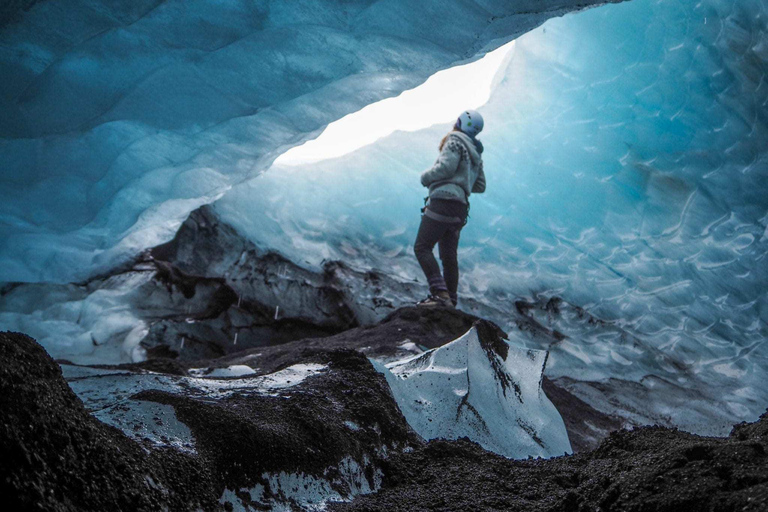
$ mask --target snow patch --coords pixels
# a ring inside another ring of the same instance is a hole
[[[298,510],[310,512],[325,510],[328,502],[338,502],[349,501],[356,495],[374,492],[380,488],[382,476],[381,470],[374,470],[373,486],[365,476],[365,470],[357,461],[350,457],[344,457],[337,466],[326,469],[323,478],[303,473],[265,473],[261,476],[266,485],[258,484],[250,488],[241,488],[238,493],[226,488],[219,500],[222,505],[231,504],[232,510],[248,512],[266,509],[276,511],[291,511]],[[327,476],[333,472],[341,476],[332,480]],[[366,456],[363,462],[367,466],[370,462]]]
[[[216,368],[199,376],[212,377],[239,377],[249,375],[256,373],[254,369],[246,365],[232,365],[225,368]]]
[[[298,364],[268,375],[257,377],[231,378],[236,372],[245,372],[244,368],[235,365],[221,371],[230,370],[229,378],[220,379],[213,377],[185,377],[148,372],[139,373],[120,370],[61,364],[62,374],[72,389],[96,418],[121,430],[130,437],[156,447],[169,446],[186,452],[195,453],[194,440],[188,427],[177,419],[173,407],[148,401],[138,400],[132,397],[141,391],[158,390],[185,396],[204,396],[209,399],[223,399],[236,392],[274,395],[277,391],[288,389],[301,383],[307,378],[327,370],[327,366],[319,364]]]

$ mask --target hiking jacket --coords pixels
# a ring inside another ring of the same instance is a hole
[[[466,204],[471,193],[481,193],[485,191],[486,185],[481,155],[482,149],[482,144],[460,131],[451,131],[447,138],[436,161],[431,168],[421,174],[421,184],[429,189],[429,198],[458,200]]]

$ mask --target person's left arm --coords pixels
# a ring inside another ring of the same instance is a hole
[[[471,191],[473,193],[483,193],[486,188],[486,183],[482,161],[480,161],[479,172]]]
[[[455,175],[461,158],[461,151],[460,142],[448,140],[444,145],[437,160],[432,167],[421,175],[421,185],[428,187],[436,182],[448,179]]]

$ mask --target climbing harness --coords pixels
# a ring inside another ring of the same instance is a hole
[[[467,224],[469,217],[469,213],[470,205],[467,201],[467,215],[464,219],[458,218],[460,217],[447,216],[437,213],[429,209],[428,206],[429,196],[424,198],[424,207],[421,208],[421,213],[425,216],[439,222],[454,224],[460,224],[463,226]]]

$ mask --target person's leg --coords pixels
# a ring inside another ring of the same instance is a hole
[[[430,293],[434,295],[438,292],[447,292],[448,288],[433,253],[434,247],[443,236],[446,230],[452,227],[450,224],[440,222],[423,215],[414,246],[414,251],[418,261],[426,277],[430,289]]]
[[[439,255],[443,265],[443,270],[444,280],[453,304],[456,305],[458,300],[457,289],[458,289],[459,273],[457,254],[460,232],[462,226],[453,226],[447,230],[439,241]]]

